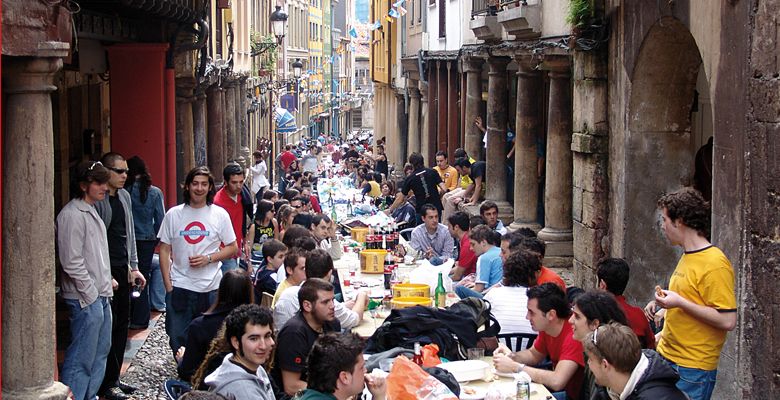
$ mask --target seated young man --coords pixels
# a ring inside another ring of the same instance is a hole
[[[293,249],[287,253],[284,259],[285,278],[278,286],[273,300],[272,307],[275,307],[282,293],[287,288],[300,285],[306,278],[305,271],[307,252],[297,249]]]
[[[205,378],[205,382],[209,387],[209,391],[219,394],[230,400],[249,399],[275,400],[275,398],[270,380],[263,366],[271,355],[274,346],[273,331],[273,321],[270,311],[255,304],[246,304],[236,308],[225,318],[225,334],[226,346],[233,350],[224,359],[219,368]]]
[[[469,215],[464,212],[457,212],[449,217],[447,221],[449,230],[454,239],[458,240],[459,244],[459,253],[458,258],[450,274],[453,280],[458,281],[465,276],[476,272],[476,267],[477,257],[470,247],[469,230],[470,232],[469,219]]]
[[[645,315],[641,308],[628,304],[623,294],[629,279],[630,269],[628,264],[624,259],[618,258],[608,258],[599,262],[597,267],[598,285],[599,289],[613,294],[618,304],[625,314],[628,324],[637,336],[643,348],[655,349],[655,336]]]
[[[497,247],[500,243],[500,235],[486,225],[480,225],[470,230],[470,246],[472,251],[477,255],[476,276],[473,284],[463,285],[459,285],[455,287],[455,292],[460,298],[473,297],[477,297],[481,298],[484,291],[501,281],[503,276],[503,262],[500,256],[500,249]]]
[[[502,221],[498,217],[499,210],[497,205],[494,201],[486,200],[481,205],[479,210],[480,212],[480,216],[485,220],[487,225],[492,229],[503,235],[507,233],[507,230]]]
[[[365,346],[363,340],[356,334],[335,334],[331,333],[322,336],[316,341],[308,357],[308,364],[306,370],[308,378],[308,388],[298,396],[296,400],[345,400],[358,397],[363,391],[364,387],[367,387],[374,400],[382,400],[386,399],[386,386],[384,378],[370,375],[366,375],[365,359],[362,353]]]
[[[554,393],[557,399],[578,399],[583,379],[584,363],[582,344],[573,338],[572,326],[568,322],[570,309],[564,293],[558,286],[552,283],[547,283],[527,289],[528,309],[526,318],[530,321],[533,330],[540,333],[531,348],[514,353],[502,343],[494,353],[494,366],[498,372],[526,372],[534,382],[543,384],[553,392],[566,392],[564,393]],[[551,359],[554,368],[552,371],[530,367],[539,364],[547,357]]]
[[[262,298],[262,293],[267,293],[274,296],[278,285],[275,276],[279,268],[283,265],[287,252],[287,247],[281,242],[274,239],[270,239],[263,244],[262,251],[262,255],[263,259],[258,269],[253,276],[253,282],[255,290],[255,301],[259,304]]]
[[[328,216],[321,213],[313,215],[312,222],[312,232],[314,236],[319,242],[319,248],[320,248],[328,252],[333,260],[339,260],[343,254],[342,246],[336,235],[335,223]]]
[[[525,233],[518,230],[502,236],[501,241],[501,256],[504,260],[512,253],[521,250],[525,250],[534,253],[539,259],[540,265],[543,261],[546,247],[545,242],[533,236],[529,236]],[[551,282],[557,284],[565,293],[566,285],[562,278],[554,271],[542,265],[537,277],[537,284]]]
[[[341,331],[341,326],[335,317],[334,302],[334,290],[333,285],[323,279],[313,278],[305,281],[298,292],[300,311],[283,326],[278,335],[278,348],[284,350],[275,352],[274,368],[271,374],[278,387],[290,396],[307,387],[307,377],[303,375],[307,362],[307,357],[316,339],[324,333]]]
[[[606,388],[600,388],[601,392],[597,398],[615,398],[631,400],[648,399],[683,400],[689,399],[675,384],[680,378],[675,371],[662,357],[652,350],[641,350],[640,343],[631,328],[617,323],[611,323],[599,327],[584,340],[584,349],[588,359],[588,367],[593,374],[597,383]]]
[[[430,204],[424,204],[421,208],[423,223],[415,228],[412,232],[410,242],[410,246],[430,261],[437,257],[442,262],[453,257],[454,241],[446,226],[438,222],[439,220],[439,212],[437,208]]]
[[[368,297],[366,292],[362,291],[357,294],[356,300],[343,303],[338,301],[334,303],[335,316],[340,323],[342,328],[346,329],[350,329],[358,325],[362,320],[363,314],[368,303]],[[309,253],[306,260],[305,269],[306,279],[319,278],[331,283],[334,271],[333,262],[329,255],[322,249],[317,249]],[[299,300],[300,286],[294,286],[287,289],[283,292],[274,308],[274,320],[277,326],[283,327],[300,309]]]

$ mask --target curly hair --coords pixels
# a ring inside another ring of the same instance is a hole
[[[365,346],[364,341],[355,333],[342,334],[338,333],[329,333],[318,338],[308,356],[306,370],[308,378],[307,384],[309,388],[329,395],[335,392],[338,379],[341,372],[353,372],[358,361],[358,357],[362,357],[362,353]]]
[[[504,286],[519,286],[528,287],[536,285],[536,273],[542,268],[537,255],[521,250],[511,253],[503,265],[503,282]]]
[[[690,187],[685,187],[674,192],[665,194],[660,197],[657,203],[659,209],[665,210],[670,220],[675,221],[679,219],[686,226],[696,231],[703,237],[709,238],[711,213],[710,210],[710,204],[705,200],[700,192]]]

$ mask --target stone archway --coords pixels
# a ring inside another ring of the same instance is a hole
[[[660,230],[658,214],[655,209],[656,201],[661,194],[693,183],[695,150],[692,145],[691,126],[691,113],[699,69],[702,63],[700,52],[690,31],[677,19],[666,17],[656,22],[644,39],[632,74],[625,142],[625,205],[624,216],[625,232],[624,255],[632,267],[632,276],[627,295],[640,299],[649,298],[655,284],[665,285],[679,257],[679,250],[669,246]]]

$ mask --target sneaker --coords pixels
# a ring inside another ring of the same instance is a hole
[[[126,394],[132,394],[138,390],[138,388],[134,386],[118,381],[117,386],[120,390]]]
[[[118,387],[112,387],[105,391],[102,395],[103,399],[108,400],[128,400],[133,398],[126,394]]]

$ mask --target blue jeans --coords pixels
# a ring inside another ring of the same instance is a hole
[[[150,282],[146,282],[149,289],[150,304],[152,308],[158,311],[166,311],[166,291],[162,280],[158,255],[154,255],[150,271]]]
[[[67,350],[63,364],[61,378],[62,383],[70,387],[76,400],[95,400],[104,377],[107,358],[111,345],[111,334],[112,318],[109,297],[99,297],[96,301],[86,307],[82,308],[78,300],[65,299],[70,312],[70,325],[72,341]]]
[[[454,290],[458,297],[462,299],[469,297],[472,297],[482,299],[483,295],[480,293],[464,286],[456,285]]]
[[[200,314],[206,311],[216,299],[217,290],[201,293],[177,287],[173,287],[172,291],[166,294],[166,317],[165,324],[166,332],[169,337],[169,344],[174,354],[175,354],[179,347],[184,346],[186,342],[186,330],[191,321]]]
[[[560,391],[562,392],[557,392],[551,393],[555,400],[567,400],[568,398],[567,393],[564,391]]]
[[[138,257],[138,268],[148,282],[140,293],[140,297],[131,299],[131,309],[130,326],[133,328],[144,328],[148,327],[150,316],[150,301],[151,267],[156,241],[142,240],[137,240],[136,242]]]
[[[223,260],[221,263],[221,270],[223,274],[231,270],[239,268],[238,267],[238,260],[234,258],[228,258],[230,259]]]
[[[708,371],[704,370],[679,366],[671,361],[667,360],[670,365],[681,376],[676,385],[683,392],[692,400],[710,400],[716,381],[717,373],[717,369]]]

